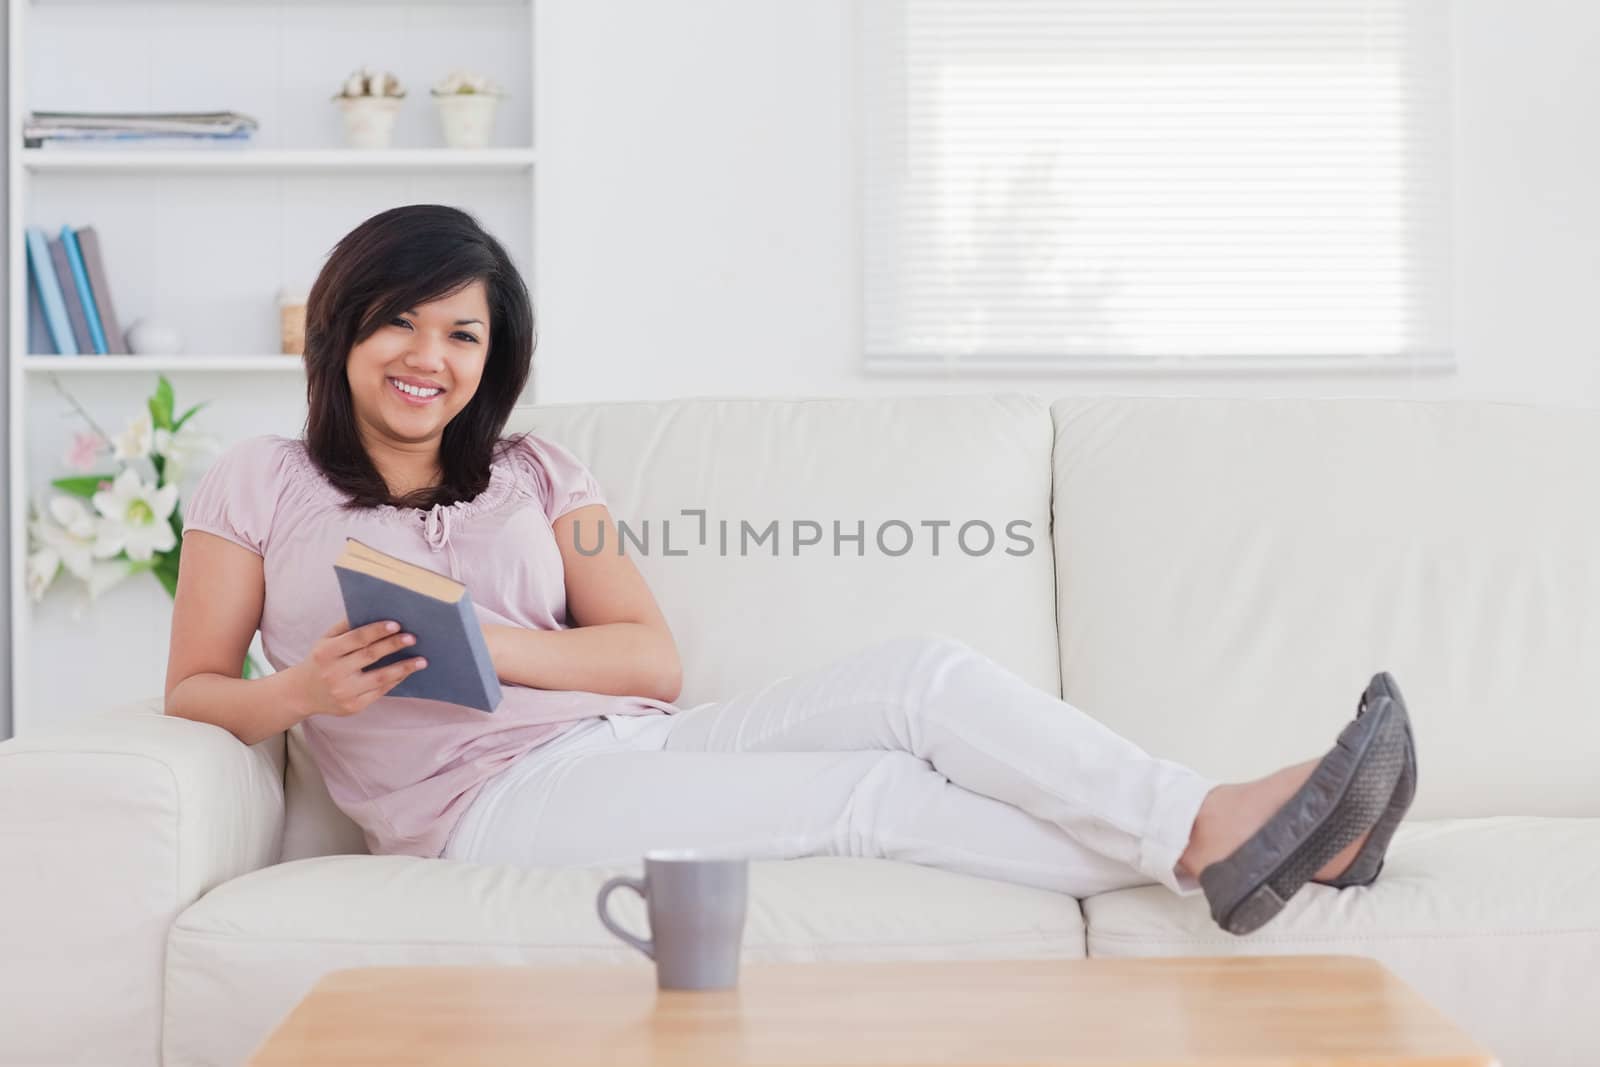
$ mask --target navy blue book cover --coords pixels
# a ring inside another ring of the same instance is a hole
[[[418,655],[426,658],[428,666],[407,676],[385,695],[443,701],[493,712],[503,696],[470,596],[464,589],[458,602],[445,602],[369,574],[334,565],[351,629],[382,620],[393,619],[416,638],[415,644],[379,659],[365,670],[375,670]]]

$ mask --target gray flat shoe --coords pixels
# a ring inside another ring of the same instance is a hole
[[[1343,728],[1335,745],[1314,768],[1309,778],[1266,824],[1227,857],[1202,869],[1199,878],[1217,925],[1234,934],[1249,934],[1277,915],[1293,895],[1339,852],[1376,826],[1393,795],[1405,763],[1407,746],[1406,726],[1394,700],[1379,693],[1366,703],[1365,711]]]
[[[1407,709],[1396,682],[1388,672],[1380,672],[1374,676],[1362,697],[1358,709],[1358,717],[1368,711],[1380,696],[1388,698],[1394,705],[1405,727],[1406,739],[1406,757],[1399,780],[1384,812],[1349,867],[1337,877],[1322,883],[1339,888],[1370,885],[1382,870],[1388,847],[1395,831],[1411,805],[1415,795],[1417,778],[1415,744]]]

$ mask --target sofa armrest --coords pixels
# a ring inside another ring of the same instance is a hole
[[[0,744],[0,984],[7,1026],[0,1029],[0,1063],[160,1063],[165,951],[169,928],[178,914],[213,887],[279,860],[284,815],[282,734],[249,747],[223,728],[162,714],[160,698],[130,703],[48,732]]]

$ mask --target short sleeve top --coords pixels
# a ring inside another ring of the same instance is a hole
[[[545,630],[568,629],[564,567],[553,529],[554,520],[572,509],[605,501],[600,486],[579,458],[555,442],[527,433],[496,455],[487,487],[471,500],[424,509],[383,506],[350,510],[342,506],[348,497],[324,477],[300,440],[269,434],[233,444],[202,476],[183,505],[184,528],[221,536],[263,557],[265,592],[260,629],[264,653],[276,671],[305,660],[318,638],[346,614],[333,567],[349,536],[412,563],[446,573],[466,585],[481,622]],[[503,701],[494,713],[436,701],[384,696],[353,716],[314,715],[303,721],[306,741],[335,803],[361,827],[372,853],[438,857],[460,817],[488,779],[530,749],[596,715],[671,714],[677,706],[652,698],[551,690],[502,683]]]

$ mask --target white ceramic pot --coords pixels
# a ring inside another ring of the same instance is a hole
[[[499,97],[493,94],[481,93],[435,94],[446,144],[453,148],[486,148],[490,143]]]
[[[138,355],[167,355],[182,353],[184,340],[175,327],[159,322],[141,318],[133,323],[125,332],[125,338],[132,353]]]
[[[336,101],[343,115],[347,142],[350,147],[367,149],[386,148],[391,142],[395,123],[403,98],[393,97],[339,97]]]

